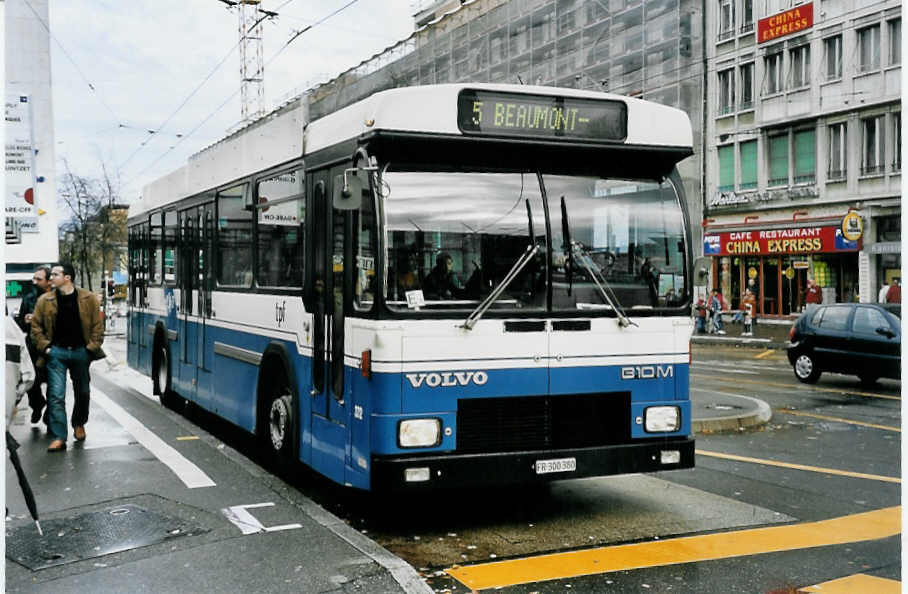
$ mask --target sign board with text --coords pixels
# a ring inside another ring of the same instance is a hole
[[[759,20],[757,26],[757,43],[760,44],[772,41],[779,38],[794,34],[805,32],[813,26],[813,3],[807,3]]]
[[[808,227],[712,233],[707,232],[704,237],[704,256],[771,255],[850,252],[860,250],[860,241],[849,241],[843,237],[841,226]]]
[[[5,216],[18,221],[20,232],[25,233],[38,233],[37,219],[38,215],[35,203],[34,146],[31,103],[29,95],[8,94],[5,99],[5,181],[6,185],[5,202]]]

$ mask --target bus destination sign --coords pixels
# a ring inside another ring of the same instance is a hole
[[[480,90],[463,90],[458,97],[458,125],[460,130],[466,134],[547,139],[601,141],[623,141],[627,134],[627,107],[622,101],[542,95],[533,95]]]

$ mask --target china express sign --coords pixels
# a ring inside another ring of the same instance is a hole
[[[764,43],[785,36],[805,31],[813,26],[813,3],[808,3],[759,20],[757,28],[758,43]]]
[[[704,254],[721,256],[732,255],[757,255],[794,254],[849,251],[856,251],[860,247],[857,241],[850,241],[844,238],[840,228],[831,226],[817,227],[748,231],[707,234],[704,238]]]

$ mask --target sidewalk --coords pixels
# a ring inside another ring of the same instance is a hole
[[[706,334],[694,334],[691,339],[692,344],[720,344],[758,348],[769,348],[783,351],[787,345],[789,332],[795,320],[783,319],[759,318],[753,326],[753,336],[742,336],[743,328],[743,323],[731,323],[732,315],[726,311],[723,315],[723,329],[727,331],[725,335]]]

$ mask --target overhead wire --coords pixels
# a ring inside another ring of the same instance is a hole
[[[177,142],[163,153],[149,165],[144,169],[133,177],[125,186],[130,185],[151,169],[172,151],[184,141],[195,133],[231,101],[241,91],[238,88],[219,105],[195,127],[187,133],[182,136]],[[317,21],[294,34],[265,64],[265,67],[269,65],[294,41],[304,33],[321,24],[359,1],[360,0],[352,0],[348,3]],[[281,6],[283,6],[294,0],[288,0]]]

